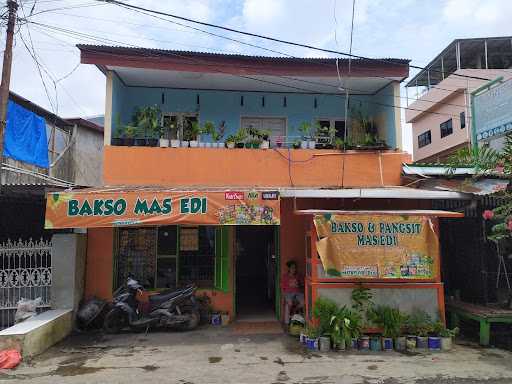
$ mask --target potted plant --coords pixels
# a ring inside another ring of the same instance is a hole
[[[380,305],[370,309],[368,313],[368,318],[377,326],[383,329],[382,338],[382,349],[385,351],[393,351],[393,339],[399,337],[401,331],[401,327],[404,321],[404,317],[401,313],[398,308],[392,308],[388,306]]]
[[[332,316],[330,324],[331,330],[331,338],[334,347],[339,350],[344,350],[348,348],[357,348],[357,338],[359,337],[360,329],[360,317],[353,311],[344,306],[338,309],[336,314]],[[353,340],[355,340],[355,347],[353,341]]]
[[[211,139],[213,139],[215,134],[215,126],[213,122],[211,121],[206,121],[203,126],[201,132],[202,134],[206,134],[210,136]],[[206,143],[206,147],[210,147],[212,146],[211,141]]]
[[[159,146],[163,148],[165,148],[169,147],[169,136],[168,138],[169,131],[165,128],[167,127],[162,126],[160,129],[159,142]]]
[[[270,145],[270,135],[272,133],[268,130],[261,130],[260,133],[261,142],[260,147],[262,149],[269,149]]]
[[[158,137],[161,129],[160,126],[160,111],[159,106],[155,105],[136,109],[132,119],[134,124],[138,130],[138,136],[136,139],[136,145],[158,146]],[[143,144],[142,140],[146,141]]]
[[[167,133],[168,137],[170,141],[170,146],[173,148],[177,148],[181,145],[180,141],[178,137],[178,128],[176,123],[169,117],[164,119],[163,129],[168,132]]]
[[[123,140],[123,128],[121,122],[120,114],[116,114],[116,127],[115,132],[112,138],[111,139],[111,145],[116,146],[120,146],[124,145]]]
[[[292,146],[294,149],[298,149],[301,148],[301,140],[295,140],[292,145]]]
[[[423,310],[415,309],[408,318],[408,322],[407,329],[414,334],[407,337],[407,344],[408,350],[410,347],[412,337],[415,337],[416,341],[415,349],[422,350],[426,350],[428,347],[428,335],[432,328],[432,323],[430,315]]]
[[[236,137],[235,144],[236,148],[244,148],[245,144],[246,139],[247,141],[248,134],[247,129],[243,128],[240,128],[237,132],[235,136]]]
[[[318,338],[320,333],[318,327],[313,326],[309,326],[306,331],[306,347],[310,350],[318,350],[319,346]]]
[[[308,149],[308,141],[310,137],[311,127],[311,123],[305,121],[300,124],[299,128],[299,132],[300,132],[302,137],[301,146],[302,149]]]
[[[194,121],[195,122],[192,122],[189,129],[187,130],[189,134],[189,144],[191,148],[195,148],[198,147],[198,136],[199,136],[201,132],[201,128],[198,122]]]
[[[135,141],[134,137],[135,137],[136,132],[136,128],[132,126],[128,125],[126,126],[125,127],[123,137],[123,145],[129,146],[133,146]]]
[[[451,329],[446,328],[442,322],[437,322],[434,326],[434,332],[440,339],[440,349],[443,351],[447,351],[452,350],[453,338],[458,335],[459,331],[458,327]],[[430,347],[430,341],[429,343],[429,349]]]
[[[235,148],[236,141],[237,139],[236,135],[229,135],[226,139],[226,144],[227,148],[231,149]]]
[[[330,343],[332,332],[332,327],[333,325],[332,318],[337,316],[339,313],[339,309],[337,304],[331,300],[326,298],[319,297],[315,302],[313,308],[313,316],[318,322],[318,327],[320,334],[320,350],[325,351],[330,350]]]

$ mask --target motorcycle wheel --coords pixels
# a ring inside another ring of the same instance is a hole
[[[118,333],[127,326],[128,322],[127,316],[126,316],[125,312],[118,308],[112,308],[106,315],[104,321],[103,328],[106,333],[114,334]]]
[[[186,314],[190,316],[190,320],[181,324],[177,325],[175,328],[180,331],[189,331],[195,329],[199,325],[200,319],[200,313],[198,309],[194,307],[190,306],[189,306],[181,308],[181,310],[182,314]]]

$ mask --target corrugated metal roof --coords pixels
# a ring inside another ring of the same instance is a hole
[[[199,51],[177,50],[171,50],[152,48],[117,46],[78,44],[77,48],[83,51],[93,51],[97,53],[124,54],[139,55],[151,55],[158,54],[158,56],[166,55],[172,57],[178,55],[191,57],[230,58],[254,61],[254,60],[268,62],[294,63],[304,61],[311,62],[335,64],[336,60],[344,62],[349,60],[348,58],[316,57],[300,57],[278,56],[251,55],[227,53],[220,53]],[[395,64],[401,66],[408,65],[411,60],[400,58],[382,58],[360,59],[354,58],[351,63],[370,63],[378,65],[386,66]]]

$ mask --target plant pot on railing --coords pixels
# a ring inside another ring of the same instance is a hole
[[[260,145],[260,149],[269,149],[270,145],[270,142],[267,140],[263,140]]]
[[[196,148],[198,147],[198,143],[200,143],[196,140],[191,140],[189,143],[190,147],[192,148]]]
[[[169,139],[161,138],[159,140],[159,146],[163,148],[165,148],[169,147]]]
[[[308,141],[306,140],[302,140],[300,144],[300,148],[303,149],[308,149]]]
[[[134,146],[146,146],[146,138],[135,138],[134,141]]]
[[[189,141],[181,141],[181,147],[188,148],[189,146]]]
[[[309,140],[308,143],[308,148],[311,149],[315,149],[316,145],[316,141],[314,140]]]
[[[234,149],[235,148],[235,144],[236,143],[230,141],[226,142],[226,147],[230,149]]]
[[[181,146],[181,144],[180,140],[176,139],[171,139],[170,142],[171,147],[173,148],[177,148]]]
[[[159,145],[159,139],[155,138],[146,138],[146,146],[153,147],[155,147]]]

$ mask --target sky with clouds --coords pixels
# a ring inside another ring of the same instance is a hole
[[[19,26],[16,32],[11,90],[65,117],[103,114],[105,89],[104,75],[93,65],[79,65],[79,52],[74,45],[78,43],[143,46],[156,48],[267,55],[266,51],[195,31],[167,21],[92,0],[18,0],[22,5],[17,15],[31,23]],[[423,66],[455,38],[511,35],[510,20],[512,0],[356,0],[353,46],[353,53],[371,57],[391,57],[411,59],[413,64]],[[325,48],[348,51],[352,0],[125,0],[129,3],[248,31]],[[243,40],[249,43],[299,56],[325,56],[318,52],[241,36],[217,30],[209,30],[215,33]],[[411,135],[406,132],[403,137],[406,148],[410,148]],[[33,55],[38,59],[39,66],[34,62]],[[40,78],[45,79],[46,91]]]

